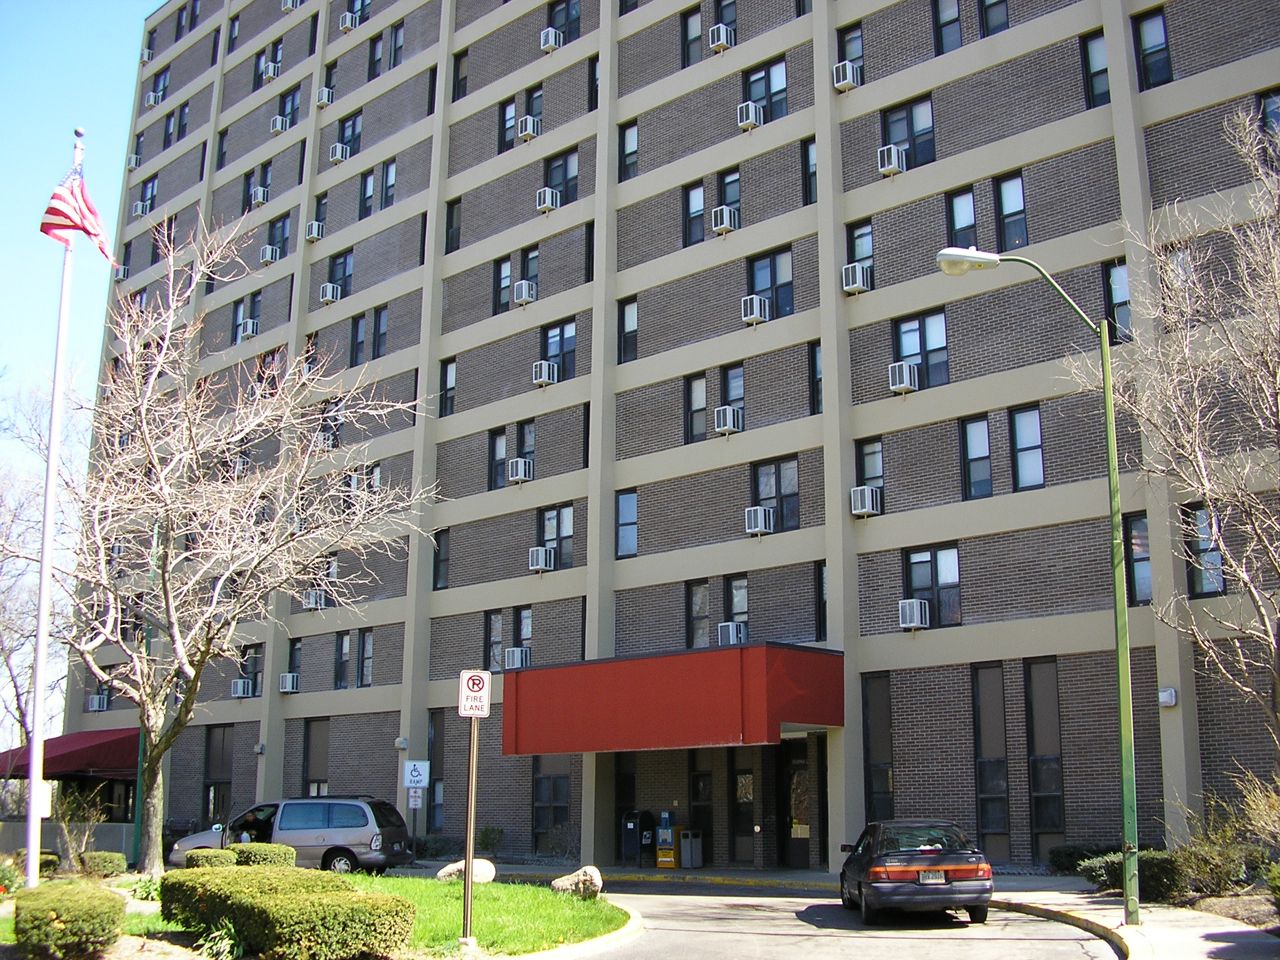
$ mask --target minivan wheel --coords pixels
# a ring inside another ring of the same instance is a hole
[[[322,868],[338,873],[349,873],[358,869],[358,862],[356,858],[351,852],[344,849],[338,849],[327,852],[322,862]]]

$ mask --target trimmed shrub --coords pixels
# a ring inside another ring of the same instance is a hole
[[[39,856],[38,874],[42,877],[52,876],[61,867],[61,856],[54,851],[42,850]],[[19,848],[14,855],[14,862],[19,871],[25,874],[26,848]]]
[[[81,860],[82,868],[87,875],[95,877],[107,877],[114,876],[124,873],[127,868],[127,862],[124,854],[116,851],[86,851],[82,856]]]
[[[1260,877],[1265,868],[1267,851],[1260,846],[1239,842],[1213,842],[1206,838],[1196,838],[1174,851],[1192,891],[1210,896],[1223,895],[1247,886]]]
[[[1280,862],[1271,864],[1265,874],[1268,887],[1275,903],[1276,909],[1280,911]]]
[[[1139,896],[1142,901],[1168,902],[1187,892],[1189,888],[1188,879],[1176,855],[1167,851],[1143,850],[1138,853],[1138,872]],[[1123,885],[1123,858],[1121,853],[1112,853],[1084,861],[1079,864],[1079,874],[1100,890],[1120,890]]]
[[[397,953],[404,947],[412,931],[415,918],[415,905],[400,897],[382,894],[337,892],[312,895],[304,899],[281,895],[255,898],[242,894],[236,897],[235,927],[247,952],[259,952],[262,960],[347,960],[368,955],[383,956]]]
[[[232,843],[226,848],[234,853],[236,864],[242,866],[260,866],[264,865],[292,867],[296,865],[296,850],[288,845],[269,843]]]
[[[211,848],[188,850],[185,859],[186,868],[228,867],[235,866],[237,860],[236,853],[231,850]]]
[[[97,957],[119,939],[125,912],[124,899],[110,890],[95,883],[69,880],[52,882],[19,892],[15,899],[15,935],[20,951],[27,957],[54,960],[74,960]]]
[[[352,891],[353,887],[345,878],[337,874],[292,867],[209,867],[168,871],[160,880],[161,915],[166,919],[192,929],[210,929],[219,925],[223,919],[231,919],[238,929],[231,899],[240,894],[252,899],[285,894],[300,898],[309,898],[315,894]]]

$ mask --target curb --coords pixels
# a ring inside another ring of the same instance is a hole
[[[1144,940],[1141,945],[1133,943],[1119,930],[1078,913],[1046,907],[1038,904],[994,898],[989,902],[992,908],[1029,915],[1074,926],[1106,942],[1113,947],[1121,957],[1144,960],[1154,955]]]
[[[703,884],[740,887],[784,889],[792,885],[780,882],[776,877],[732,877],[717,875],[700,875],[695,873],[684,872],[668,874],[640,874],[610,873],[607,878],[608,882],[671,883]],[[534,883],[548,882],[548,875],[513,872],[503,873],[499,879],[505,882]],[[794,885],[795,889],[839,892],[838,881],[818,881],[813,882],[801,882]]]

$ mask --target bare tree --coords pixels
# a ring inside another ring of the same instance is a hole
[[[201,681],[215,662],[240,659],[236,628],[249,621],[273,621],[287,611],[289,598],[310,601],[320,591],[325,605],[350,605],[370,579],[366,559],[393,551],[417,525],[420,507],[434,494],[409,476],[385,476],[364,461],[364,448],[338,441],[413,420],[415,405],[382,400],[376,386],[325,377],[313,357],[287,357],[283,347],[220,372],[200,351],[202,318],[192,310],[193,295],[210,277],[224,283],[245,272],[237,254],[242,242],[200,229],[180,248],[157,231],[167,272],[145,297],[120,301],[109,320],[109,358],[94,415],[87,476],[67,476],[69,510],[78,524],[68,548],[74,560],[58,571],[78,615],[69,645],[82,661],[87,678],[136,704],[143,737],[141,871],[162,871],[163,757],[196,714]]]
[[[1150,267],[1150,283],[1134,282],[1134,314],[1148,322],[1134,324],[1131,343],[1115,353],[1116,410],[1137,420],[1147,441],[1141,472],[1166,486],[1179,508],[1183,550],[1198,591],[1183,585],[1156,612],[1161,621],[1192,637],[1210,672],[1264,712],[1275,746],[1280,750],[1280,643],[1277,638],[1280,617],[1280,253],[1280,140],[1263,132],[1256,115],[1239,114],[1227,123],[1227,135],[1248,174],[1247,203],[1175,204],[1163,209],[1152,229],[1154,241],[1138,237]],[[1075,371],[1082,381],[1096,389],[1098,377],[1082,365]]]

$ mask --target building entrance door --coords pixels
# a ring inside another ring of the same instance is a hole
[[[807,744],[805,740],[789,740],[779,746],[778,768],[779,778],[778,792],[779,804],[779,859],[784,866],[796,869],[809,869],[810,836],[814,828],[816,808],[811,792],[807,755]]]

